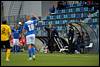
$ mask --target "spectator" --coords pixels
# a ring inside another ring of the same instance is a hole
[[[82,1],[82,4],[80,4],[84,7],[87,6],[87,1]]]
[[[67,6],[68,8],[68,4],[67,1],[64,1],[63,6],[64,4],[64,8],[65,10]]]
[[[57,6],[57,10],[61,10],[64,9],[64,6],[62,1],[58,1]]]
[[[89,10],[90,12],[93,6],[92,5],[92,0],[88,0],[87,2]]]
[[[51,13],[55,13],[55,8],[53,4],[53,7],[49,9],[50,14]]]
[[[94,9],[95,11],[99,10],[99,4],[98,0],[97,1],[93,1],[95,6],[94,5]]]

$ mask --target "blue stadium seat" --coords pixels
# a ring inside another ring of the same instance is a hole
[[[76,12],[76,8],[72,8],[72,12]]]
[[[50,17],[48,15],[46,19],[48,19],[49,21]]]
[[[65,13],[65,9],[63,9],[61,13]]]
[[[65,9],[66,14],[68,11],[68,9]]]
[[[60,18],[64,18],[64,14],[62,14],[61,13]]]
[[[68,18],[71,18],[71,16],[72,15],[68,14]]]
[[[80,12],[80,8],[76,8],[76,12]]]
[[[58,10],[58,14],[63,12],[62,11],[62,10]]]
[[[83,12],[84,12],[84,7],[80,7],[80,11]]]
[[[84,11],[88,11],[88,7],[84,7]]]

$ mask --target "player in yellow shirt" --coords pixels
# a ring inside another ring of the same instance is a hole
[[[7,25],[7,21],[6,20],[2,21],[1,28],[1,45],[2,43],[1,48],[4,48],[5,45],[6,51],[6,61],[9,61],[10,57],[10,41],[9,40],[11,36],[11,29],[9,25]]]

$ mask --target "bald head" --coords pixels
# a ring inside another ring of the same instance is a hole
[[[30,20],[30,16],[26,16],[26,20]]]

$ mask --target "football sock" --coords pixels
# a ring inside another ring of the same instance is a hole
[[[7,49],[6,54],[6,60],[9,60],[10,56],[10,49]]]
[[[35,51],[33,47],[31,48],[32,52],[32,55],[36,54],[35,53]]]
[[[29,57],[33,57],[31,55],[32,53],[31,48],[28,48]]]

